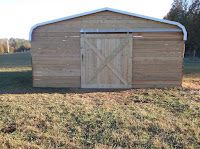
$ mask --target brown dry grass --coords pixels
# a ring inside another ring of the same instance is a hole
[[[11,133],[0,131],[0,149],[12,148],[21,149],[35,149],[58,148],[62,149],[67,148],[93,148],[100,149],[105,148],[109,149],[114,148],[200,148],[200,68],[200,63],[189,63],[185,66],[183,82],[183,88],[159,89],[136,89],[120,91],[91,91],[81,90],[59,89],[44,89],[38,88],[36,89],[31,87],[31,68],[29,67],[30,55],[24,54],[20,54],[16,56],[14,55],[2,56],[4,61],[0,65],[0,130],[9,130],[12,123],[16,125],[16,129]]]
[[[16,123],[16,130],[12,133],[6,133],[0,132],[0,148],[163,148],[200,148],[200,88],[199,90],[200,75],[197,74],[193,75],[188,75],[184,76],[183,88],[161,89],[136,89],[120,91],[111,91],[91,92],[76,90],[56,90],[46,91],[42,90],[34,93],[33,91],[25,93],[4,93],[0,95],[0,129],[6,127],[11,123]]]
[[[196,73],[197,74],[190,74],[184,75],[183,82],[182,84],[183,88],[194,89],[200,90],[200,75]]]

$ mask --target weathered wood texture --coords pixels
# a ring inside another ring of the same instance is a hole
[[[132,34],[81,34],[81,54],[82,59],[81,68],[81,87],[84,88],[132,88]]]
[[[31,50],[32,54],[33,76],[33,86],[38,87],[81,87],[81,74],[80,37],[80,33],[79,33],[82,28],[117,29],[141,29],[150,28],[157,29],[166,28],[177,29],[177,27],[175,26],[157,22],[139,18],[111,12],[106,11],[73,19],[59,22],[39,27],[35,29],[32,34],[32,40],[31,42],[32,46]],[[177,38],[175,34],[171,40],[171,36],[167,37],[167,41],[161,40],[160,35],[155,34],[155,42],[149,41],[152,40],[151,36],[144,39],[135,41],[136,55],[138,58],[147,57],[148,55],[142,45],[152,46],[156,45],[155,48],[156,49],[150,48],[156,52],[148,52],[153,54],[156,53],[156,56],[164,54],[169,54],[175,57],[177,52],[172,50],[177,46],[174,44],[183,44]],[[163,48],[163,44],[168,44],[169,43],[171,48],[170,52],[161,51],[157,52],[159,48]],[[143,62],[142,60],[138,60],[134,59],[134,64]],[[177,53],[182,55],[182,50]],[[181,61],[177,64],[180,68]],[[145,52],[136,53],[140,50]],[[160,60],[161,64],[164,61]],[[174,63],[173,64],[177,62],[173,59]],[[173,38],[177,39],[178,41],[174,40]]]
[[[50,36],[40,37],[36,36],[37,40],[33,40],[32,42],[32,46],[31,50],[32,54],[33,78],[33,86],[38,87],[80,87],[80,38],[79,33],[71,33],[67,35],[69,36],[65,36],[65,33],[62,33],[62,36],[54,35],[56,36]]]
[[[133,88],[150,87],[166,87],[181,86],[182,80],[182,65],[184,49],[184,42],[182,39],[183,34],[179,33],[134,33],[133,36],[133,83]]]
[[[80,32],[81,27],[82,28],[93,29],[132,29],[136,28],[139,29],[151,28],[156,29],[168,28],[173,29],[180,29],[176,26],[154,21],[140,18],[126,15],[107,11],[103,11],[105,12],[101,12],[89,15],[76,18],[68,20],[50,24],[36,28],[34,31],[32,40],[37,40],[33,37],[39,36],[43,36],[50,35],[52,32],[53,34],[55,33],[60,36],[61,34],[59,33],[68,32]]]

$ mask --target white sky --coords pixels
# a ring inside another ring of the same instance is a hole
[[[34,24],[71,15],[105,7],[109,7],[126,11],[158,18],[162,18],[166,15],[170,8],[173,0],[0,0],[0,38],[11,38],[9,37],[29,39],[29,33],[30,29]]]

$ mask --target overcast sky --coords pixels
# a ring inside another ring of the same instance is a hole
[[[166,15],[170,8],[173,0],[0,0],[0,38],[11,38],[9,37],[29,39],[29,33],[30,29],[34,24],[59,18],[64,17],[75,14],[93,10],[105,7],[109,7],[126,11],[158,18],[162,18]]]

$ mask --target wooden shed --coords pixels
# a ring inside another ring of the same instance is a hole
[[[185,27],[179,23],[171,21],[153,18],[110,8],[105,8],[96,10],[38,24],[32,27],[30,33],[32,61],[33,87],[65,87],[88,88],[125,88],[168,87],[181,86],[182,82],[182,64],[183,62],[185,41],[187,40],[187,33]]]

